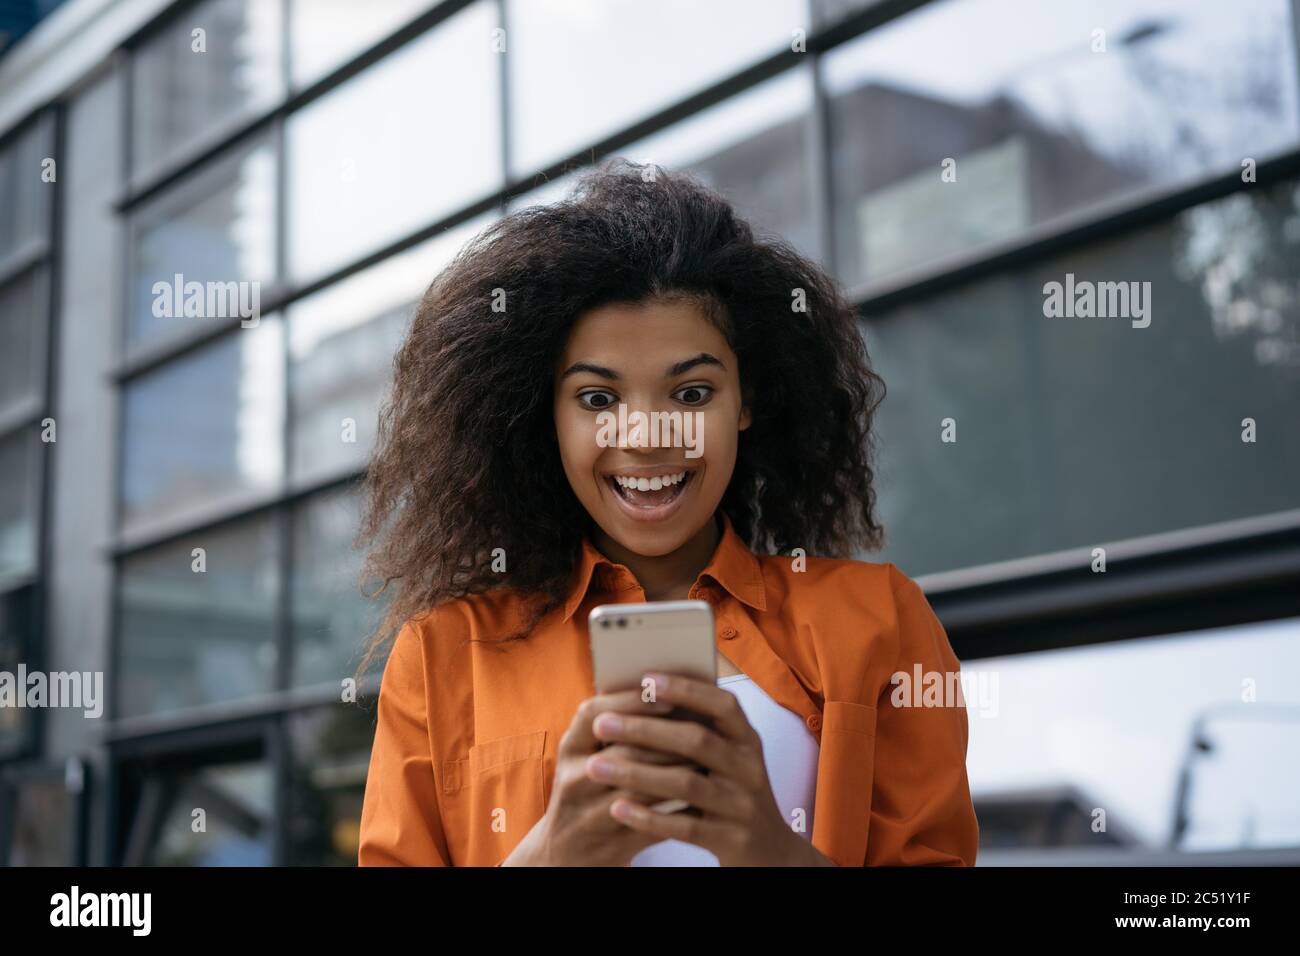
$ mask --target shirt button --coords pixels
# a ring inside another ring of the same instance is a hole
[[[806,718],[806,724],[809,729],[814,732],[820,731],[822,724],[821,714],[815,713]]]
[[[738,632],[736,628],[731,626],[727,626],[722,629],[721,636],[726,640],[732,640],[737,636]]]

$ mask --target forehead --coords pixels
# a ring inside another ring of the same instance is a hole
[[[576,361],[598,361],[603,365],[629,368],[650,364],[660,367],[665,356],[675,361],[704,350],[721,357],[732,354],[725,337],[708,317],[699,303],[688,299],[656,300],[633,304],[621,303],[604,305],[584,312],[575,321],[561,356],[561,363],[566,365]]]

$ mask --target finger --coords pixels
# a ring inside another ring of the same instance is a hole
[[[705,776],[688,765],[665,767],[606,757],[603,752],[588,758],[586,769],[589,777],[598,782],[663,799],[681,799],[700,811],[725,817],[738,806],[731,788],[722,787],[719,775]]]
[[[638,688],[596,695],[582,701],[576,710],[568,730],[561,740],[557,756],[570,756],[592,753],[604,743],[593,733],[593,722],[600,713],[652,714],[670,712],[672,704],[642,701],[642,691]]]
[[[658,765],[693,765],[689,759],[676,754],[625,744],[607,744],[598,751],[599,756]]]
[[[690,815],[686,813],[660,813],[629,800],[614,800],[610,807],[610,815],[620,823],[629,828],[660,839],[675,839],[701,847],[717,854],[715,847],[721,848],[729,836],[730,824],[703,816]]]
[[[758,739],[735,695],[719,688],[716,684],[680,675],[670,675],[652,672],[644,675],[643,686],[648,687],[651,698],[659,702],[667,701],[710,719],[713,730],[726,739],[751,745]]]
[[[730,776],[737,776],[747,755],[745,749],[695,721],[643,715],[604,713],[595,722],[594,728],[599,739],[612,743],[621,743],[667,752],[685,757],[702,767]]]

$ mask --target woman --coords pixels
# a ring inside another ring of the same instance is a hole
[[[427,290],[399,356],[371,468],[363,536],[375,540],[367,571],[396,585],[387,617],[361,666],[396,632],[385,670],[361,823],[361,865],[973,865],[979,836],[966,777],[967,716],[962,700],[917,707],[893,675],[938,674],[947,685],[960,666],[921,589],[893,566],[842,557],[881,544],[873,487],[871,422],[884,385],[869,367],[852,308],[824,272],[779,240],[758,238],[725,201],[688,176],[616,160],[587,175],[567,202],[523,209],[495,223],[467,245]],[[657,674],[657,703],[642,703],[640,689],[595,695],[585,616],[598,604],[680,599],[709,600],[717,622],[718,684]],[[655,441],[626,434],[636,413],[682,413]],[[714,728],[662,716],[676,704],[713,718]],[[688,800],[691,810],[661,815],[647,806],[670,797]]]

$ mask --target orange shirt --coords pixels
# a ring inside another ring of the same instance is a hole
[[[939,674],[947,687],[960,664],[920,587],[891,564],[827,558],[756,555],[744,544],[723,512],[724,536],[688,595],[713,604],[719,650],[782,706],[800,715],[820,745],[811,843],[837,865],[974,865],[979,831],[965,769],[969,722],[963,700],[958,706],[896,706],[892,674]],[[523,612],[516,592],[505,588],[444,603],[419,622],[407,622],[396,638],[384,672],[360,826],[359,865],[493,866],[501,862],[543,814],[549,799],[558,745],[580,701],[595,694],[585,616],[596,604],[642,602],[646,596],[627,566],[608,561],[587,539],[566,604],[548,615],[525,641],[511,643],[508,650],[464,641],[503,636]]]

